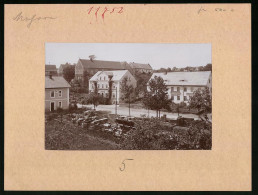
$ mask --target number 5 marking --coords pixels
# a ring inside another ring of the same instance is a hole
[[[120,171],[124,171],[126,166],[125,165],[125,161],[128,160],[135,160],[133,159],[126,159],[122,161],[122,163],[123,167],[121,167],[123,168],[119,167],[120,169]]]

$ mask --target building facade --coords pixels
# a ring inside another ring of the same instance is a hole
[[[132,62],[131,64],[130,62],[130,65],[133,71],[133,74],[142,73],[151,73],[149,74],[153,73],[153,70],[151,66],[149,65],[151,64],[144,64],[136,63]]]
[[[102,96],[107,98],[109,95],[109,85],[111,81],[112,83],[112,90],[111,101],[114,105],[117,100],[118,105],[121,99],[121,84],[124,78],[127,78],[127,85],[131,85],[135,88],[136,88],[137,82],[133,75],[127,70],[117,70],[115,71],[98,71],[89,81],[89,89],[90,93],[95,91],[95,86],[97,86],[97,92]]]
[[[91,77],[99,71],[104,71],[123,70],[129,70],[129,72],[131,68],[128,63],[124,62],[109,61],[95,60],[79,59],[76,65],[75,66],[75,79],[78,80],[81,85],[82,86],[88,88],[89,80]]]
[[[63,109],[68,109],[69,107],[69,90],[70,86],[68,82],[62,77],[52,76],[51,75],[45,77],[45,111],[47,112],[56,110],[59,107]]]
[[[152,79],[156,77],[154,76],[161,77],[162,77],[167,87],[168,91],[168,98],[172,100],[175,103],[179,103],[183,102],[187,104],[188,105],[189,104],[189,100],[195,90],[199,89],[203,89],[207,87],[208,87],[211,95],[212,91],[212,76],[211,71],[203,71],[199,72],[180,72],[158,73],[154,73],[151,78]],[[147,90],[150,90],[148,84],[147,86]]]
[[[45,76],[50,76],[48,75],[57,76],[58,75],[56,65],[45,65]]]

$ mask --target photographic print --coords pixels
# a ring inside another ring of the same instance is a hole
[[[211,44],[166,44],[112,43],[46,43],[45,84],[45,149],[50,150],[212,150],[212,77]]]

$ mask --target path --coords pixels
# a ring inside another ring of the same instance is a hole
[[[140,109],[132,108],[130,110],[131,116],[138,117],[139,117],[144,114],[147,116],[148,116],[148,110],[144,109]],[[98,111],[102,110],[103,111],[109,111],[113,114],[115,114],[115,105],[100,105],[95,109]],[[117,105],[117,114],[120,115],[129,116],[129,109],[125,107],[119,107],[119,105]],[[163,114],[167,114],[167,118],[173,119],[177,119],[178,115],[177,113],[161,112],[161,116],[163,116]],[[185,118],[192,118],[197,119],[199,118],[198,115],[192,114],[181,114],[179,115]],[[156,111],[150,110],[149,111],[149,117],[156,117]],[[93,105],[82,105],[88,107],[93,108]],[[80,108],[83,106],[79,104],[77,104],[79,109]]]

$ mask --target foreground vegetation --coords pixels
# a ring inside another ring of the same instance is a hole
[[[116,116],[102,111],[97,111],[91,110],[90,112],[85,109],[73,109],[69,111],[59,111],[55,113],[47,113],[45,125],[46,129],[45,134],[45,149],[56,150],[114,150],[118,149],[125,150],[165,150],[169,149],[174,150],[209,150],[212,146],[212,136],[211,123],[207,121],[181,120],[173,120],[153,118],[138,118],[117,120]],[[95,122],[103,120],[104,118],[106,123]]]

